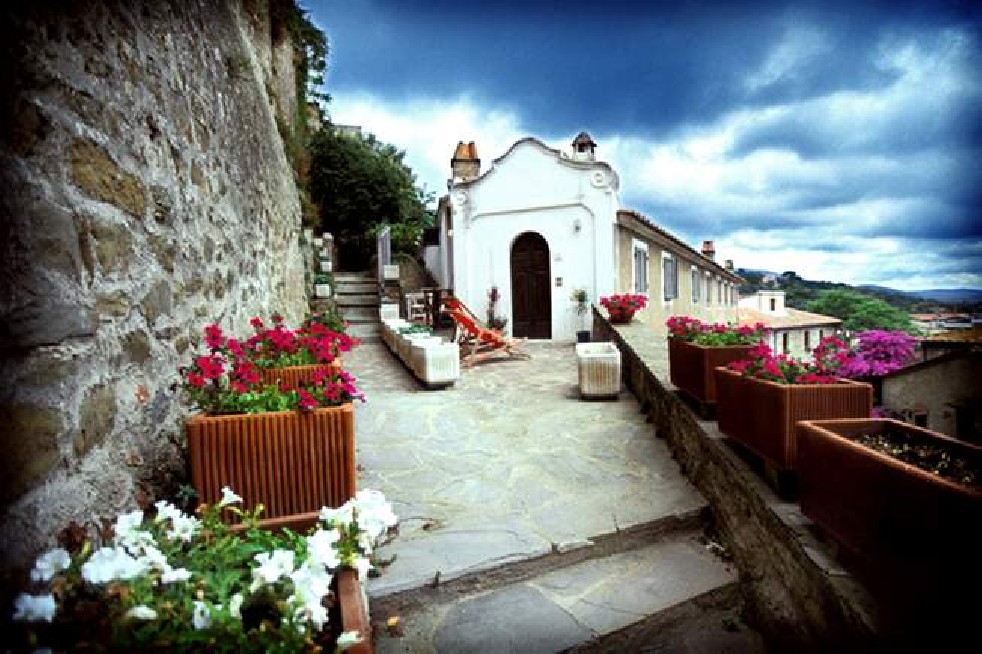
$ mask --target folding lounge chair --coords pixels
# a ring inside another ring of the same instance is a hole
[[[505,336],[499,332],[481,327],[473,317],[460,309],[449,309],[445,312],[453,319],[459,338],[462,365],[467,367],[496,356],[503,355],[510,358],[530,359],[531,355],[517,350],[527,339],[513,339]]]

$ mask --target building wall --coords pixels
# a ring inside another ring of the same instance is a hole
[[[767,342],[775,353],[785,353],[795,358],[812,361],[812,352],[823,336],[832,336],[836,330],[831,327],[800,327],[798,328],[784,328],[772,330]],[[784,334],[788,335],[788,349],[784,348]],[[806,333],[808,341],[806,346]]]
[[[24,561],[71,520],[89,524],[134,506],[137,498],[179,467],[186,407],[180,403],[177,366],[188,363],[205,323],[216,322],[232,332],[249,333],[248,318],[278,311],[295,323],[306,308],[300,237],[300,207],[295,184],[274,119],[276,106],[295,106],[269,95],[267,89],[294,90],[294,83],[274,84],[269,3],[236,1],[192,3],[172,2],[30,3],[0,21],[0,65],[5,87],[0,156],[0,269],[4,290],[0,298],[3,385],[0,389],[0,471],[3,475],[0,547],[7,563]]]
[[[501,296],[497,311],[513,325],[510,256],[512,243],[524,231],[536,232],[547,240],[550,252],[552,340],[573,340],[581,322],[570,296],[574,288],[586,288],[592,302],[614,286],[613,225],[617,207],[616,178],[606,166],[599,164],[571,164],[558,161],[554,153],[534,142],[524,141],[517,144],[484,178],[451,191],[450,197],[453,209],[454,291],[475,314],[483,315],[487,307],[487,294],[491,286],[498,286]]]
[[[889,375],[882,379],[882,400],[885,407],[900,412],[921,409],[927,409],[927,428],[956,437],[955,410],[947,404],[953,402],[963,402],[982,408],[982,386],[977,382],[982,376],[982,354],[977,353],[973,356],[961,357],[912,370],[903,374]],[[982,420],[982,411],[977,410],[976,420]]]
[[[624,227],[619,227],[617,231],[618,268],[617,293],[634,292],[633,254],[635,241],[646,243],[648,250],[648,261],[649,301],[647,307],[634,317],[650,326],[661,336],[667,336],[666,319],[676,315],[691,316],[707,322],[737,323],[736,303],[738,296],[735,286],[713,271],[707,269],[701,257],[679,250],[670,250]],[[663,254],[670,254],[678,258],[678,297],[668,301],[664,299]],[[693,266],[697,267],[700,286],[699,301],[693,301],[693,288],[691,271]],[[723,291],[721,299],[717,295],[717,281],[723,281]],[[711,292],[707,303],[707,284]]]

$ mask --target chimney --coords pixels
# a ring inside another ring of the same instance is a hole
[[[711,260],[715,260],[715,253],[714,242],[710,240],[705,240],[702,244],[702,254]]]
[[[466,181],[477,177],[480,173],[480,160],[478,157],[475,143],[472,141],[467,144],[460,140],[451,159],[452,174],[454,181]]]
[[[727,270],[732,272],[734,269],[734,263],[732,259],[726,259],[724,263],[724,268]]]

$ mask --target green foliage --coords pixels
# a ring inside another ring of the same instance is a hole
[[[424,207],[429,197],[416,187],[415,175],[404,162],[405,153],[390,145],[379,142],[372,136],[345,135],[329,128],[320,131],[314,136],[311,147],[310,192],[323,217],[321,229],[332,233],[345,244],[345,254],[364,266],[375,252],[375,235],[385,224],[391,227],[393,251],[415,254],[423,230],[432,224],[432,216]]]
[[[808,311],[836,317],[844,320],[844,328],[851,331],[859,331],[875,329],[913,331],[909,316],[905,311],[892,306],[884,301],[856,291],[835,289],[821,291],[816,299],[807,304]]]

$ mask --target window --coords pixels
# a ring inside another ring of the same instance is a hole
[[[786,332],[782,334],[782,352],[787,355],[790,351],[790,333]]]
[[[776,299],[772,297],[769,301],[770,311],[775,313],[776,309]]]
[[[648,267],[649,257],[647,245],[640,241],[635,240],[633,254],[633,293],[647,294],[649,290],[648,275]]]
[[[811,330],[804,330],[804,349],[809,352],[812,350],[811,344]]]
[[[670,255],[663,255],[662,263],[663,265],[663,293],[665,301],[669,301],[678,297],[678,263],[676,259]]]
[[[691,273],[692,300],[695,305],[699,303],[700,294],[701,278],[698,268],[692,266]]]
[[[708,307],[711,303],[711,278],[707,271],[705,279],[705,302]]]
[[[716,283],[716,295],[717,305],[722,305],[722,281],[717,278]]]

